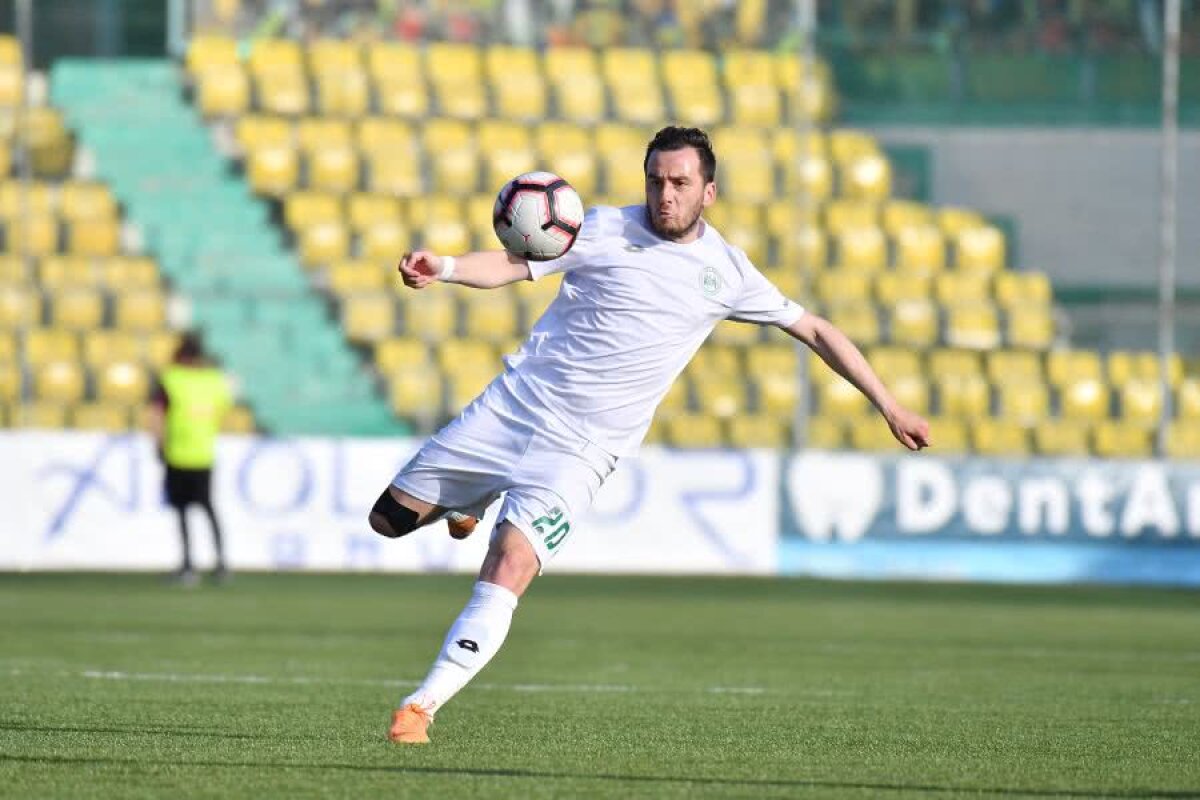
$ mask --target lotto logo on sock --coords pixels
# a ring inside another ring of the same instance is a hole
[[[467,650],[473,653],[479,653],[479,646],[476,641],[464,638],[455,641],[459,648]]]

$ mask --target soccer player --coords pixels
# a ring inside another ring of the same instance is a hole
[[[432,436],[379,497],[368,518],[373,529],[386,537],[400,537],[453,511],[469,520],[478,517],[503,492],[507,493],[471,598],[450,629],[425,680],[394,712],[389,735],[394,742],[423,743],[434,715],[486,665],[502,646],[520,597],[572,533],[572,529],[618,461],[636,450],[650,425],[658,403],[718,322],[725,319],[778,327],[805,344],[868,397],[902,444],[912,451],[929,445],[929,423],[896,402],[853,343],[831,324],[788,299],[701,216],[716,197],[716,160],[706,133],[696,128],[666,127],[649,142],[644,162],[646,204],[589,209],[574,247],[559,259],[536,263],[504,251],[477,252],[455,258],[419,251],[405,255],[398,268],[406,285],[418,290],[440,280],[485,290],[563,272],[561,289],[517,354],[507,357],[504,371],[454,420]]]

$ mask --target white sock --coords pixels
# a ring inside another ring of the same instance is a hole
[[[475,585],[472,597],[449,630],[437,659],[419,688],[403,700],[401,707],[414,702],[432,714],[466,685],[491,659],[499,650],[510,627],[512,615],[518,603],[517,595],[501,586],[479,580]]]

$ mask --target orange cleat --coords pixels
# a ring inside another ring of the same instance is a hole
[[[432,716],[422,707],[414,703],[410,703],[404,707],[394,711],[389,736],[391,742],[409,744],[421,744],[431,742],[427,734],[427,729],[432,722]]]
[[[449,531],[451,537],[457,540],[465,539],[473,533],[478,523],[478,518],[455,511],[451,511],[447,513],[446,518]]]

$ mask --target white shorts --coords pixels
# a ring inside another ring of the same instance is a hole
[[[588,440],[558,431],[554,433],[497,411],[485,401],[486,394],[469,405],[457,418],[431,437],[391,481],[395,487],[423,501],[479,517],[503,493],[507,493],[497,522],[509,521],[528,538],[544,568],[569,537],[579,516],[589,509],[600,486],[615,467],[617,459]]]

